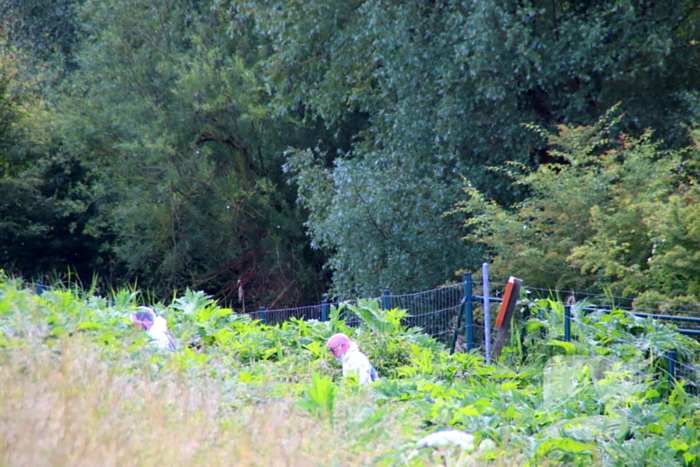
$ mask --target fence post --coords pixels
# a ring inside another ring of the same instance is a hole
[[[485,354],[486,365],[490,363],[490,355],[491,351],[490,334],[491,329],[490,316],[489,280],[488,269],[488,263],[484,262],[482,265],[483,299],[484,321],[484,332]]]
[[[324,299],[321,303],[321,321],[324,322],[328,321],[328,302]]]
[[[522,284],[522,280],[513,276],[510,276],[507,283],[505,293],[494,325],[499,328],[496,337],[492,354],[493,359],[498,359],[507,339],[516,305],[518,300],[519,294]]]
[[[527,302],[525,306],[521,308],[521,345],[523,353],[523,361],[525,361],[527,354],[527,350],[525,346],[527,335],[527,325],[530,318],[531,313],[530,308],[530,290],[526,290],[525,293]]]
[[[567,343],[571,341],[571,305],[565,305],[564,310],[564,339]]]
[[[383,310],[386,310],[390,309],[390,298],[389,291],[385,289],[382,293],[382,301],[381,301]]]
[[[474,333],[472,293],[472,273],[465,273],[463,278],[464,280],[465,313],[466,349],[468,352],[474,349]]]
[[[262,323],[262,324],[266,324],[266,308],[264,307],[260,307],[259,310],[259,317]]]
[[[671,349],[667,351],[668,373],[671,381],[676,379],[676,359],[675,361],[676,353],[676,349]]]

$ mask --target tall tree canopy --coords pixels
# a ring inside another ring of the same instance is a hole
[[[127,277],[159,294],[187,287],[207,290],[223,298],[237,297],[239,280],[245,291],[248,306],[286,304],[321,296],[325,288],[314,253],[307,246],[295,197],[282,172],[283,151],[299,131],[299,124],[270,117],[266,107],[266,96],[252,69],[259,52],[254,38],[248,31],[248,21],[218,2],[194,0],[88,0],[79,8],[80,22],[85,35],[77,55],[78,69],[67,83],[60,110],[71,146],[100,175],[103,196],[97,201],[101,215],[91,223],[96,231],[109,231],[117,237],[110,247],[114,257],[126,267]]]
[[[60,143],[51,134],[53,115],[48,108],[42,93],[40,70],[30,64],[33,60],[23,51],[0,38],[0,267],[14,273],[21,273],[27,278],[38,279],[50,272],[76,272],[88,279],[101,262],[100,242],[85,232],[86,225],[94,211],[91,205],[94,177],[74,156],[62,151]]]
[[[4,235],[34,235],[29,243],[14,242],[3,250],[2,266],[27,272],[28,258],[42,257],[31,276],[53,265],[70,266],[80,249],[82,270],[94,269],[116,281],[135,281],[162,296],[189,286],[233,299],[240,279],[250,305],[289,305],[318,299],[328,288],[324,264],[332,273],[331,297],[376,296],[384,287],[399,293],[434,286],[454,279],[457,270],[477,268],[489,243],[462,242],[465,211],[452,211],[465,178],[478,193],[501,206],[511,206],[537,191],[528,183],[513,184],[503,171],[487,170],[509,161],[531,168],[567,160],[549,149],[548,137],[522,125],[529,122],[551,132],[559,125],[591,125],[617,102],[622,115],[617,126],[637,145],[663,143],[658,152],[690,143],[685,128],[698,116],[700,10],[695,1],[595,0],[574,2],[555,0],[440,1],[332,0],[9,0],[0,5],[0,32],[36,63],[48,69],[32,108],[52,110],[50,118],[38,118],[41,112],[17,113],[18,93],[1,91],[0,126]],[[576,253],[586,270],[600,279],[602,262],[584,248]],[[3,83],[31,84],[31,71]],[[40,245],[55,245],[40,255]]]
[[[507,203],[520,199],[527,192],[485,168],[511,159],[531,166],[548,161],[543,139],[520,125],[530,121],[551,129],[556,124],[589,124],[618,101],[625,116],[621,124],[626,131],[638,134],[651,126],[671,144],[682,144],[689,113],[684,93],[698,88],[698,14],[695,2],[672,0],[668,2],[601,0],[580,2],[501,0],[388,2],[383,0],[346,1],[334,0],[271,1],[249,7],[261,33],[271,38],[272,55],[265,61],[269,88],[279,109],[306,108],[307,115],[322,119],[331,128],[344,128],[348,115],[367,114],[367,124],[355,131],[354,147],[329,166],[321,150],[297,152],[287,165],[300,182],[300,195],[312,213],[308,224],[315,245],[330,252],[335,294],[376,293],[383,286],[399,292],[439,283],[459,268],[473,268],[481,261],[481,249],[454,242],[461,233],[455,219],[440,217],[458,197],[461,176],[492,197]]]
[[[50,64],[55,77],[63,76],[65,71],[71,70],[75,66],[73,61],[77,39],[78,20],[74,8],[83,0],[3,0],[0,4],[0,35],[11,39],[13,47],[22,49],[25,54],[25,58],[39,63]]]

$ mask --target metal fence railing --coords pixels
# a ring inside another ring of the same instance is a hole
[[[477,350],[484,353],[488,362],[493,338],[489,331],[495,324],[496,313],[490,314],[488,303],[501,303],[504,299],[491,295],[488,284],[487,271],[484,270],[486,280],[480,283],[473,283],[471,273],[465,274],[461,283],[419,292],[403,294],[393,294],[385,290],[381,296],[370,299],[378,301],[383,309],[398,308],[408,311],[403,324],[408,327],[418,328],[444,344],[453,351],[466,351]],[[676,325],[679,333],[700,339],[700,316],[686,316],[698,312],[687,307],[675,313],[653,313],[623,305],[617,297],[613,297],[620,306],[611,306],[611,297],[592,294],[582,294],[590,302],[600,301],[603,306],[625,311],[633,316],[671,322]],[[317,305],[290,309],[268,310],[263,308],[250,314],[267,325],[275,325],[291,318],[328,320],[330,306],[338,306],[342,304],[324,302]],[[700,361],[700,352],[696,352],[696,358],[691,361],[682,361],[672,351],[665,355],[669,377],[690,381],[700,386],[700,365],[694,362]],[[571,325],[574,320],[571,313],[571,306],[565,306],[561,335],[565,341],[571,341]],[[346,307],[341,315],[348,325],[357,326],[361,321]],[[522,305],[521,312],[516,315],[521,327],[529,317],[529,309]],[[544,291],[543,296],[560,297],[570,293],[559,291]],[[499,295],[506,287],[506,283],[494,283],[494,295]],[[529,293],[537,294],[538,289],[522,289],[526,297],[521,303],[530,302]],[[605,309],[593,306],[584,308],[584,312],[600,311]]]
[[[473,285],[471,272],[463,275],[462,282],[419,292],[400,294],[393,294],[389,291],[383,291],[381,296],[370,298],[379,302],[382,308],[387,309],[400,308],[407,312],[402,324],[407,327],[417,328],[454,350],[472,350],[484,344],[484,318],[482,313],[475,316],[474,309],[484,302],[484,296],[472,295]],[[323,301],[316,305],[295,308],[273,309],[262,308],[248,313],[253,319],[257,319],[267,325],[275,325],[283,323],[291,318],[324,321],[328,320],[331,307],[357,303],[357,301],[333,302]],[[361,321],[347,306],[341,312],[341,316],[350,327],[358,326]],[[487,301],[500,302],[501,298],[489,297],[487,292]]]
[[[453,340],[458,323],[460,313],[464,311],[465,295],[465,283],[470,283],[472,275],[465,275],[464,282],[419,292],[404,294],[392,294],[388,291],[384,291],[381,296],[368,299],[378,301],[383,309],[389,309],[398,308],[407,310],[407,314],[402,323],[407,327],[414,327],[448,345]],[[304,307],[277,309],[270,309],[262,308],[248,314],[254,319],[258,319],[266,325],[277,325],[292,318],[301,319],[313,319],[323,321],[328,320],[331,305],[336,307],[346,304],[356,304],[356,301],[334,302],[324,301],[318,304]],[[341,312],[341,316],[349,326],[358,326],[361,321],[346,305]],[[468,323],[464,322],[462,326],[466,329]]]

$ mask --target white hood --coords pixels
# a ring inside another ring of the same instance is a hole
[[[161,316],[156,316],[153,325],[146,333],[151,337],[151,342],[158,347],[162,349],[175,350],[176,348],[174,341],[168,330],[167,320]]]

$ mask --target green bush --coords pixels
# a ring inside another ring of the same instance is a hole
[[[527,274],[529,286],[555,290],[576,290],[634,297],[641,302],[650,298],[661,302],[698,303],[700,262],[694,240],[700,224],[696,170],[697,146],[681,150],[665,150],[661,141],[655,141],[650,130],[639,135],[620,134],[616,139],[610,139],[618,119],[614,107],[594,126],[559,126],[556,134],[528,126],[547,140],[551,162],[532,170],[516,162],[494,169],[510,176],[515,184],[531,193],[525,201],[511,206],[500,205],[468,184],[463,188],[467,198],[457,203],[456,212],[467,213],[469,233],[465,239],[485,245],[493,259],[491,273],[505,278],[511,274]]]

